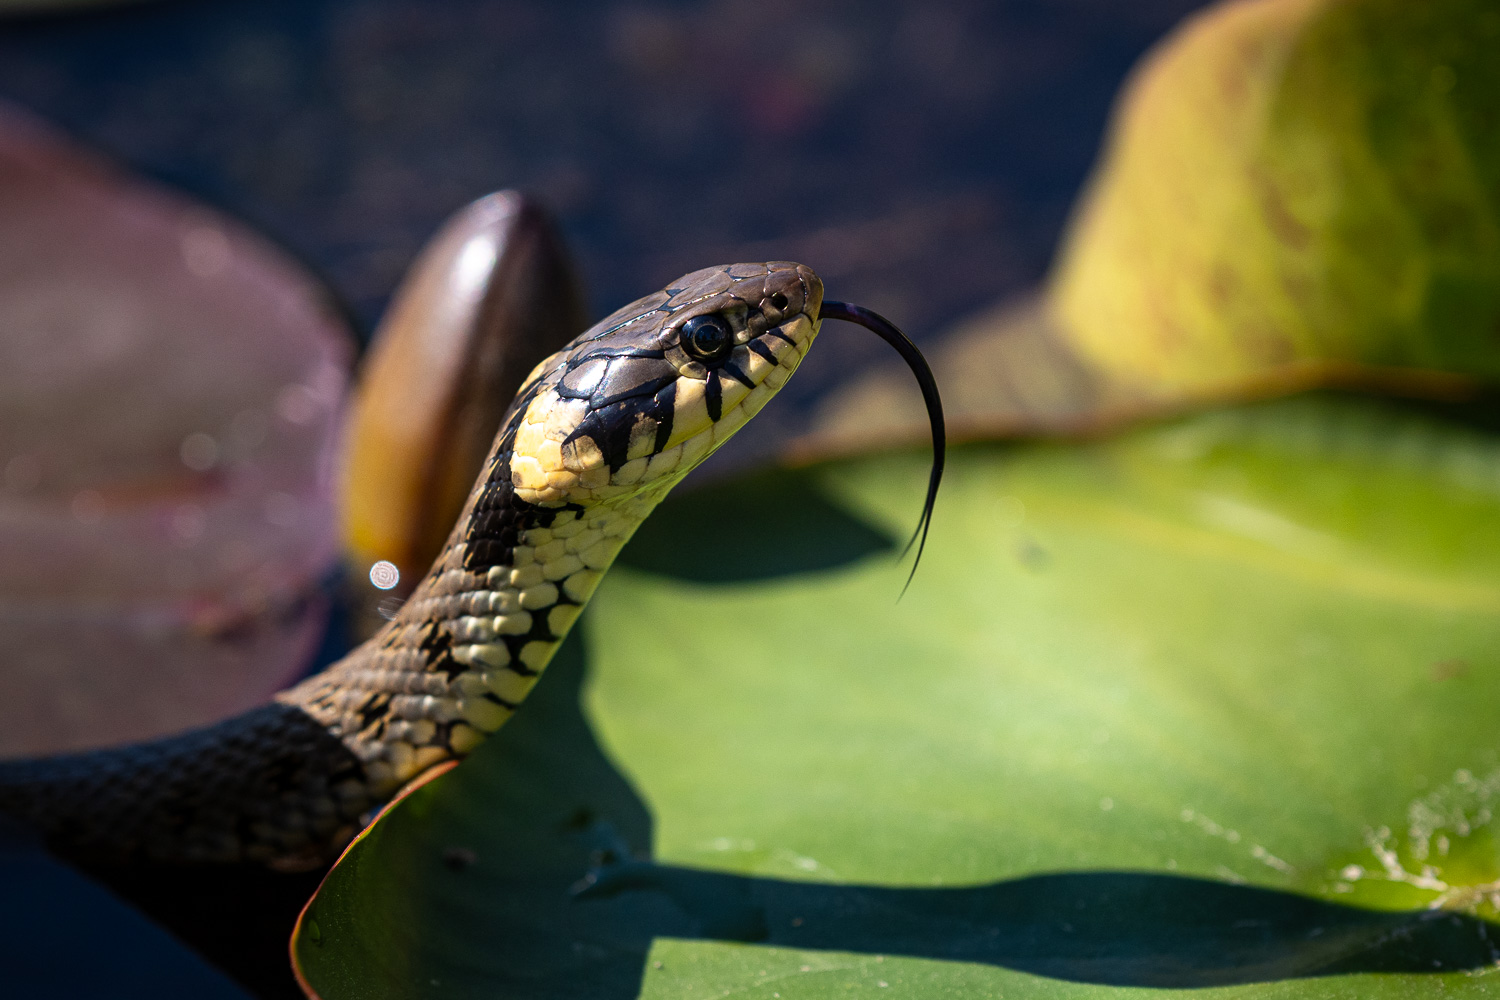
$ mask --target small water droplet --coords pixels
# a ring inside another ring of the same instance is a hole
[[[400,581],[400,571],[392,562],[385,560],[381,560],[372,564],[369,573],[369,578],[372,585],[379,589],[389,590],[397,586]]]
[[[307,933],[309,938],[314,944],[321,945],[322,941],[322,935],[320,926],[316,919],[309,919],[307,922]]]
[[[214,438],[205,432],[195,432],[185,437],[180,446],[180,457],[183,464],[194,471],[203,472],[213,467],[218,459],[219,448]]]
[[[276,411],[281,418],[289,423],[300,426],[310,425],[317,417],[320,407],[320,400],[316,393],[306,385],[292,384],[284,388],[278,395],[276,403]]]

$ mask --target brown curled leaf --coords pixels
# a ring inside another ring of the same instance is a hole
[[[584,329],[588,319],[576,272],[552,223],[543,210],[514,191],[488,195],[463,209],[429,242],[398,291],[378,330],[362,371],[351,412],[343,474],[345,546],[354,570],[354,584],[367,606],[408,593],[438,554],[470,491],[504,413],[524,377],[539,362]],[[384,559],[400,572],[396,586],[378,590],[367,578],[372,565]]]

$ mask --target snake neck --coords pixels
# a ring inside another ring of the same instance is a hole
[[[509,462],[524,397],[516,403],[484,466],[485,470],[436,564],[399,612],[380,632],[323,672],[278,695],[273,703],[215,726],[148,744],[0,765],[0,808],[41,834],[55,853],[84,863],[262,863],[282,870],[304,870],[330,863],[375,810],[412,779],[435,765],[466,756],[511,716],[540,676],[619,550],[672,484],[588,506],[538,506],[515,496]]]
[[[398,613],[379,633],[330,669],[277,696],[280,703],[298,707],[338,737],[360,763],[371,801],[383,801],[408,781],[439,762],[464,757],[508,720],[530,691],[621,548],[671,485],[586,506],[538,506],[517,498],[510,479],[512,428],[502,434],[486,464],[487,474],[474,492],[435,566]]]
[[[516,435],[534,391],[520,396],[510,410],[466,506],[434,566],[402,608],[382,630],[329,669],[276,696],[279,704],[299,710],[333,736],[358,764],[353,782],[346,779],[344,795],[369,810],[388,801],[403,785],[441,763],[464,758],[511,717],[537,681],[620,550],[676,480],[588,506],[531,504],[516,494],[511,471]],[[324,844],[299,842],[294,818],[292,840],[276,846],[273,859],[313,854],[323,859],[348,836],[344,830]]]

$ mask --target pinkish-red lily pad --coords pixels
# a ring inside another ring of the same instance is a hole
[[[319,587],[336,555],[331,469],[352,341],[314,282],[282,252],[220,214],[101,162],[14,108],[0,107],[0,650],[0,754],[22,756],[146,738],[208,722],[257,703],[306,668],[326,618]]]

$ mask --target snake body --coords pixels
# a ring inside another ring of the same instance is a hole
[[[785,261],[701,269],[615,312],[535,367],[511,405],[462,514],[434,566],[393,620],[342,660],[257,709],[217,725],[151,744],[0,765],[0,808],[38,831],[56,854],[88,862],[261,863],[284,870],[315,868],[331,861],[369,815],[411,779],[444,762],[465,757],[509,718],[529,692],[620,549],[669,490],[753,416],[793,373],[818,332],[824,286],[810,268]]]

